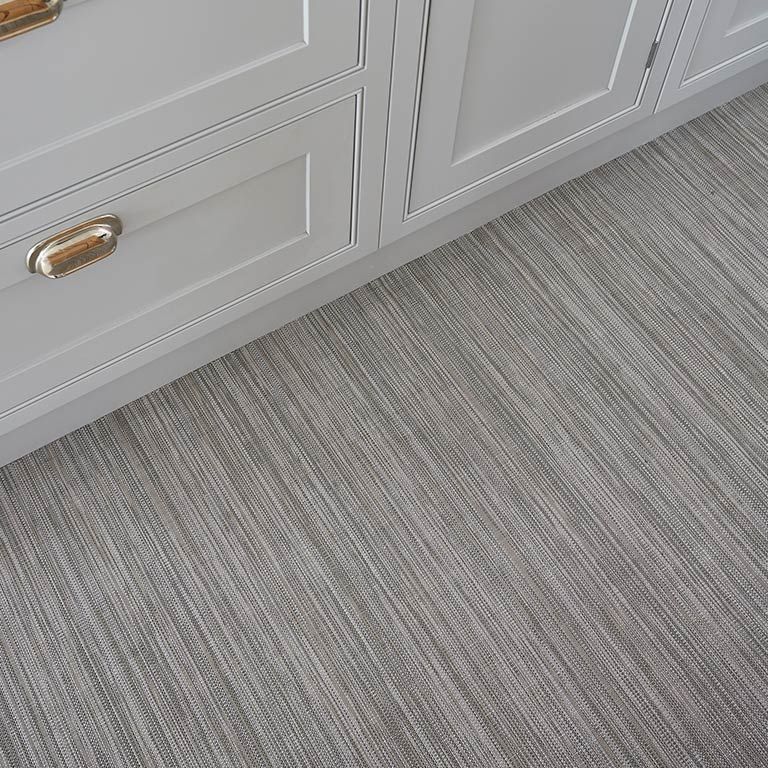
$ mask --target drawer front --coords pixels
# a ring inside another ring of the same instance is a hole
[[[60,17],[52,24],[0,42],[0,71],[4,72],[0,134],[0,222],[22,208],[75,183],[111,169],[219,123],[307,89],[359,66],[363,0],[229,0],[225,4],[208,0],[187,0],[183,3],[148,0],[66,0]]]
[[[662,109],[768,59],[768,0],[692,0],[686,23],[673,59],[659,104]]]
[[[304,271],[308,267],[352,245],[358,96],[351,96],[276,128],[219,150],[146,183],[114,199],[0,249],[0,393],[0,419],[38,397],[184,327],[221,308]],[[53,280],[26,271],[25,255],[38,242],[78,223],[107,214],[119,216],[124,228],[115,253],[64,278]]]

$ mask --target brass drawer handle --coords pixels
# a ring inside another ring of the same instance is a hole
[[[0,41],[27,32],[56,20],[61,13],[63,0],[7,0],[4,2],[0,0]]]
[[[105,215],[66,230],[35,245],[28,253],[26,263],[29,271],[53,279],[63,277],[109,256],[116,250],[118,237],[123,232],[122,221],[115,215]]]

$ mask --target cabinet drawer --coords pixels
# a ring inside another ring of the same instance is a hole
[[[229,119],[297,93],[358,66],[361,34],[362,0],[229,0],[225,4],[208,0],[187,0],[183,3],[146,0],[66,0],[60,17],[52,24],[0,42],[0,70],[3,74],[0,132],[0,220],[42,198]]]
[[[306,268],[352,243],[357,96],[351,96],[277,128],[226,147],[144,183],[102,205],[92,207],[41,232],[22,237],[0,249],[0,418],[47,392],[79,378],[264,288],[303,272]],[[27,272],[25,256],[34,244],[76,224],[110,213],[119,217],[124,225],[115,254],[58,280]]]

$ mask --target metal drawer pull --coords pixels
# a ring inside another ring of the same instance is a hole
[[[63,0],[8,0],[0,2],[0,41],[27,32],[56,20],[61,12]]]
[[[122,221],[115,215],[106,215],[66,230],[35,245],[27,255],[26,263],[29,271],[53,279],[63,277],[109,256],[116,250],[118,237],[123,232]]]

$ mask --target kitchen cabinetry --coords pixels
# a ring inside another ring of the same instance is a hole
[[[421,0],[402,7],[398,19],[384,233],[389,241],[491,191],[488,187],[505,185],[652,112],[659,91],[650,88],[650,74],[671,4],[666,0],[581,0],[577,4],[556,0],[469,0],[459,3],[448,0]]]
[[[0,67],[4,74],[0,141],[0,465],[190,370],[499,214],[768,79],[768,0],[241,0],[158,4],[149,0],[0,0]]]
[[[660,103],[662,109],[718,83],[752,66],[768,59],[768,0],[692,0],[682,35],[673,58]]]
[[[57,0],[62,15],[48,26],[0,42],[0,70],[3,74],[0,128],[0,219],[53,193],[192,136],[215,125],[297,95],[360,67],[360,41],[363,4],[361,0],[325,0],[307,5],[301,0],[229,0],[225,3],[191,0],[182,3],[151,0]],[[3,7],[44,5],[43,0],[0,1],[0,20]]]

